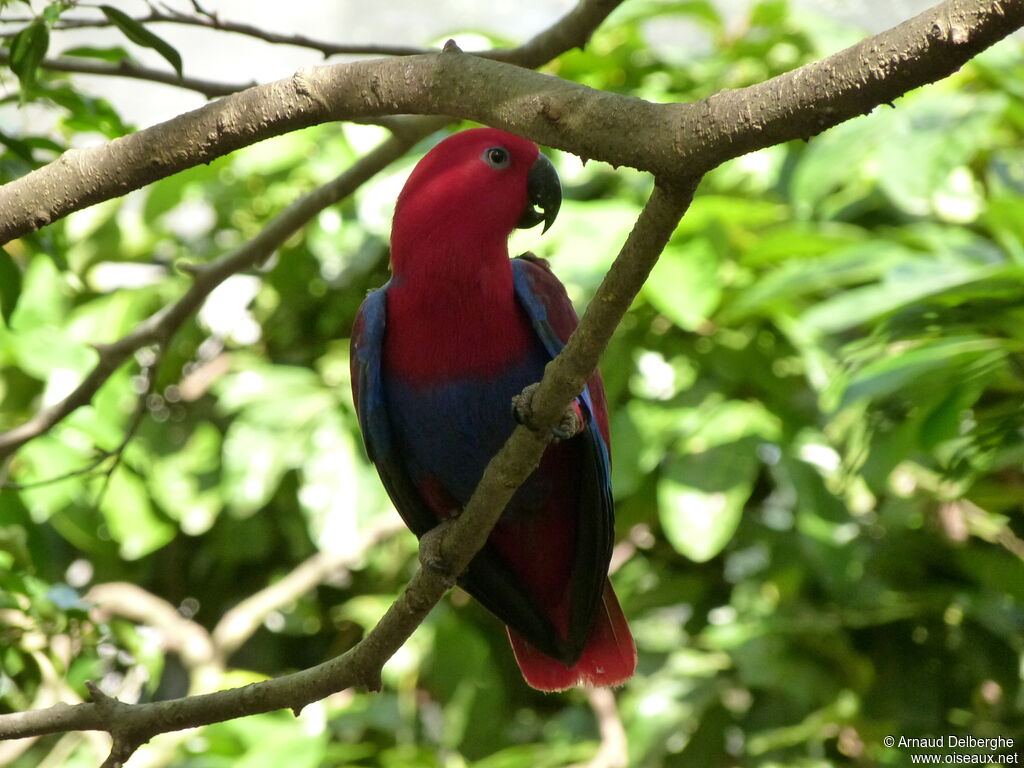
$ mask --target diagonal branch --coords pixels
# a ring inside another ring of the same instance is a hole
[[[702,173],[735,156],[791,139],[806,138],[953,72],[977,53],[1024,25],[1024,0],[947,0],[913,19],[827,58],[747,88],[720,92],[698,103],[657,105],[635,98],[597,90],[499,62],[453,51],[393,59],[361,61],[302,70],[290,78],[254,87],[147,129],[95,148],[66,151],[58,160],[0,188],[0,244],[76,211],[272,136],[318,123],[399,114],[449,115],[479,121],[585,157],[649,171],[664,179]]]
[[[212,631],[213,646],[222,659],[226,659],[251,636],[271,612],[291,603],[323,582],[332,574],[336,574],[355,567],[368,551],[390,536],[404,529],[404,524],[397,515],[391,514],[373,525],[358,539],[348,542],[344,550],[337,552],[319,552],[311,556],[281,579],[243,600],[224,614]]]
[[[411,635],[484,542],[507,501],[540,460],[550,435],[549,430],[595,366],[619,319],[624,315],[689,203],[696,184],[695,180],[679,186],[657,186],[608,274],[563,353],[549,365],[533,401],[545,404],[534,412],[538,433],[520,425],[489,464],[464,513],[443,530],[440,542],[427,537],[421,550],[425,562],[378,624],[353,648],[328,662],[300,672],[240,688],[167,701],[130,705],[108,698],[93,688],[94,703],[56,706],[51,709],[0,716],[0,740],[75,730],[106,730],[115,737],[109,765],[125,760],[137,747],[157,734],[284,708],[299,711],[309,703],[355,685],[379,689],[381,667]]]
[[[0,464],[25,443],[46,432],[75,410],[89,403],[102,385],[137,350],[147,345],[165,343],[201,305],[213,290],[229,276],[262,263],[284,242],[322,210],[350,194],[368,179],[405,154],[413,144],[444,124],[436,119],[425,119],[409,125],[407,132],[389,138],[331,182],[299,198],[277,215],[256,237],[210,264],[189,268],[194,275],[193,284],[177,301],[159,310],[122,338],[110,344],[94,345],[98,355],[97,363],[76,388],[64,399],[38,412],[28,421],[0,435]]]

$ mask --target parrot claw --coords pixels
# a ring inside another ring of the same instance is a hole
[[[584,422],[583,414],[577,401],[573,400],[564,413],[561,422],[549,430],[556,440],[565,441],[583,432]],[[522,392],[512,398],[512,415],[516,422],[536,431],[533,424],[532,399],[540,383],[535,383],[524,388]]]

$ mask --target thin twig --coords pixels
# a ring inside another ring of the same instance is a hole
[[[141,369],[142,375],[146,376],[146,388],[138,396],[127,428],[117,446],[111,449],[97,449],[98,456],[83,467],[39,480],[23,483],[8,482],[5,477],[0,477],[0,488],[20,491],[43,487],[74,478],[102,472],[105,477],[104,485],[93,506],[98,506],[105,492],[111,476],[120,464],[123,453],[139,428],[146,413],[148,398],[154,393],[156,380],[163,355],[162,348],[159,348],[152,362]],[[110,467],[100,470],[101,466],[112,458],[114,459]]]
[[[62,57],[43,59],[38,66],[46,70],[72,73],[121,77],[161,83],[195,91],[210,99],[223,96],[240,91],[253,86],[255,82],[231,84],[184,76],[180,77],[173,72],[150,68],[126,60],[115,64],[97,61],[85,58]],[[0,64],[8,65],[10,61],[9,53],[0,50]]]
[[[135,21],[141,24],[168,23],[205,28],[220,31],[240,34],[274,44],[292,45],[317,51],[325,57],[341,55],[403,56],[429,52],[428,47],[364,44],[338,44],[316,39],[300,34],[283,34],[260,28],[246,23],[221,20],[217,14],[201,11],[202,15],[189,15],[168,9],[165,13],[153,9],[149,15],[136,17]],[[62,30],[111,27],[112,23],[108,19],[60,19],[53,28]],[[12,18],[2,22],[7,24],[30,23],[30,18]]]
[[[627,735],[619,714],[615,694],[609,688],[592,688],[587,691],[587,699],[597,721],[600,737],[600,745],[593,757],[579,768],[627,768],[629,760]]]
[[[318,552],[296,567],[284,577],[240,602],[226,613],[217,623],[212,633],[213,646],[222,658],[227,658],[248,639],[271,613],[291,603],[331,576],[352,569],[374,547],[395,533],[405,528],[399,516],[391,514],[383,518],[343,551],[339,552]]]

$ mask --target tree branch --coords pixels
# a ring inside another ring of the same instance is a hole
[[[587,698],[598,724],[601,739],[599,748],[590,761],[575,768],[627,768],[629,763],[628,738],[620,716],[614,694],[607,688],[592,688],[587,691]]]
[[[535,430],[519,426],[489,465],[463,514],[421,543],[421,567],[378,625],[350,651],[315,668],[239,689],[163,702],[127,706],[94,691],[94,703],[0,717],[0,739],[78,729],[109,730],[115,738],[109,765],[126,758],[137,746],[158,733],[286,707],[298,711],[308,703],[350,686],[379,687],[382,664],[403,644],[483,544],[509,498],[538,463],[553,427],[594,368],[605,345],[642,285],[692,197],[700,173],[733,156],[791,138],[806,137],[951,72],[978,51],[1024,24],[1024,0],[950,2],[827,59],[750,88],[717,94],[697,104],[658,105],[593,90],[498,63],[456,53],[340,65],[301,72],[289,80],[257,87],[89,153],[70,154],[0,191],[0,221],[17,220],[0,231],[16,237],[21,227],[42,223],[146,181],[216,157],[241,145],[323,120],[402,113],[453,114],[487,122],[579,154],[652,171],[658,177],[654,192],[563,353],[550,363],[532,401]],[[44,188],[57,200],[43,211],[24,202]],[[75,175],[75,166],[86,162],[99,178],[93,185]],[[133,165],[153,158],[147,172],[134,176]],[[109,180],[113,168],[130,176],[123,183]],[[188,142],[173,139],[176,131],[185,131]],[[61,197],[62,182],[76,190]]]
[[[0,244],[77,210],[272,136],[322,122],[407,113],[457,116],[490,124],[584,157],[648,171],[663,178],[700,174],[735,156],[791,139],[806,138],[955,71],[977,53],[1024,25],[1024,0],[949,0],[913,19],[829,57],[748,88],[720,92],[698,103],[657,105],[635,98],[604,92],[498,62],[454,52],[340,64],[302,70],[290,78],[251,88],[137,133],[94,148],[66,151],[58,160],[0,188]]]
[[[122,77],[167,84],[198,92],[209,99],[227,95],[254,86],[255,82],[244,84],[228,84],[191,77],[179,77],[176,73],[150,68],[128,61],[112,64],[84,58],[61,58],[44,59],[39,65],[42,69],[70,73]],[[10,65],[10,54],[0,50],[0,64]]]
[[[624,315],[692,197],[695,181],[681,186],[657,187],[562,355],[549,364],[533,401],[546,404],[535,411],[536,432],[518,426],[501,451],[491,460],[464,512],[442,531],[440,542],[426,536],[421,549],[426,564],[420,566],[403,592],[378,623],[356,646],[334,659],[307,670],[241,688],[161,702],[128,705],[109,698],[93,687],[94,703],[71,706],[61,704],[46,710],[0,716],[0,740],[75,730],[107,730],[114,736],[114,747],[107,764],[114,765],[128,757],[134,749],[157,734],[284,708],[298,712],[307,704],[354,685],[379,689],[381,667],[415,630],[481,546],[511,495],[537,464],[548,442],[550,430],[594,367],[618,320]]]
[[[338,44],[313,38],[299,34],[281,34],[246,23],[223,20],[215,13],[202,16],[171,12],[153,11],[147,15],[134,18],[139,24],[162,23],[171,23],[239,34],[274,44],[282,44],[311,49],[319,52],[325,57],[337,55],[403,56],[430,52],[426,47],[362,44]],[[61,19],[53,28],[62,30],[111,27],[113,23],[105,19]],[[12,18],[3,23],[31,23],[31,18]]]
[[[292,602],[321,583],[331,575],[354,567],[370,549],[393,534],[405,528],[399,516],[392,514],[383,519],[342,552],[320,552],[310,557],[281,579],[247,598],[225,613],[212,631],[213,645],[219,655],[225,659],[242,645],[255,631],[269,614]]]

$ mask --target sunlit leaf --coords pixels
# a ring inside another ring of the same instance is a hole
[[[714,557],[728,544],[739,524],[745,504],[750,495],[760,462],[757,456],[755,440],[748,438],[737,442],[718,445],[698,454],[672,456],[662,471],[658,484],[659,519],[666,536],[676,551],[697,562],[704,562]]]
[[[996,96],[981,98],[958,94],[941,94],[913,99],[901,104],[886,125],[889,130],[880,146],[878,161],[884,171],[879,178],[880,186],[901,209],[914,214],[923,214],[935,208],[935,197],[954,170],[966,163],[989,143],[993,127],[1005,105],[1004,101]]]
[[[999,273],[999,268],[932,259],[922,259],[908,263],[901,270],[891,272],[883,282],[843,292],[814,306],[801,316],[801,322],[819,331],[834,332],[844,330],[917,301],[953,288],[984,280]]]
[[[698,239],[682,244],[667,247],[653,270],[650,278],[644,286],[643,295],[662,313],[683,329],[694,330],[707,320],[715,309],[722,293],[722,287],[718,273],[719,261],[709,241]]]
[[[930,377],[933,384],[945,377],[962,378],[966,376],[972,362],[983,357],[994,362],[1001,360],[1009,351],[1005,343],[997,339],[978,337],[953,337],[926,342],[908,349],[894,350],[886,356],[863,367],[851,379],[844,393],[841,405],[846,405],[862,398],[881,397],[900,391],[908,391],[914,382]]]
[[[111,475],[108,488],[104,496],[100,507],[112,537],[119,544],[122,556],[130,560],[138,559],[156,550],[171,540],[175,534],[175,528],[167,521],[156,514],[153,508],[143,480],[125,468],[120,468]]]

